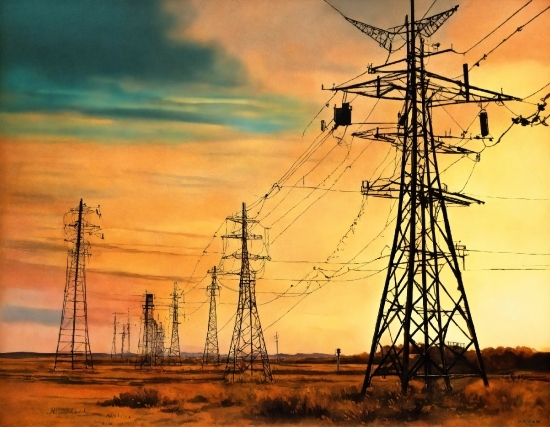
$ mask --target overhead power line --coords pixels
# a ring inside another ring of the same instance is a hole
[[[494,29],[480,40],[470,47],[470,48],[463,52],[457,52],[459,53],[466,54],[485,40],[505,24],[524,8],[532,2],[532,0],[529,0],[528,2],[518,9],[511,15]]]

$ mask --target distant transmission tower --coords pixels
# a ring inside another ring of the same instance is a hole
[[[121,349],[120,354],[122,359],[124,356],[124,350],[126,335],[126,331],[127,329],[125,324],[122,324],[121,341]]]
[[[211,284],[206,289],[210,296],[210,305],[208,327],[202,362],[203,366],[211,362],[218,365],[220,362],[220,356],[218,342],[217,320],[216,303],[216,297],[221,288],[217,283],[217,276],[216,265],[210,271],[212,278]]]
[[[279,363],[279,345],[278,347],[279,341],[279,336],[277,331],[275,336],[276,348],[276,362]]]
[[[225,380],[235,381],[235,375],[242,375],[248,370],[252,378],[254,370],[260,371],[263,380],[273,382],[272,375],[256,302],[255,287],[256,280],[250,268],[250,259],[256,260],[267,258],[257,255],[249,255],[248,250],[248,240],[260,240],[262,236],[250,234],[248,228],[249,224],[258,221],[247,218],[246,204],[242,203],[242,215],[227,218],[241,225],[241,234],[230,234],[223,237],[241,239],[241,252],[224,257],[233,257],[241,259],[241,264],[239,288],[239,298],[234,329],[224,374]]]
[[[153,365],[160,365],[164,362],[165,354],[165,330],[162,323],[158,320],[154,325],[155,326],[154,331],[154,341],[153,352],[154,358]]]
[[[114,325],[113,337],[111,353],[111,358],[112,360],[113,354],[116,356],[116,341],[117,335],[116,328],[117,330],[116,312],[112,314],[114,314],[114,320],[113,327]],[[121,350],[122,352],[123,350],[123,344]]]
[[[146,292],[145,297],[145,302],[143,306],[142,327],[143,332],[139,339],[138,348],[138,356],[134,365],[141,368],[151,366],[155,363],[155,355],[156,347],[155,349],[156,335],[156,322],[154,319],[154,295]]]
[[[125,343],[126,345],[126,353],[129,354],[130,352],[130,319],[129,308],[128,311],[127,324],[122,324],[121,341],[121,357],[124,357],[125,349]]]
[[[167,357],[167,363],[182,364],[180,351],[179,332],[179,322],[178,318],[179,312],[179,297],[177,283],[175,281],[173,293],[171,294],[172,298],[172,303],[170,307],[172,320],[171,342]]]
[[[94,367],[93,363],[89,340],[87,317],[86,286],[86,258],[90,256],[90,243],[83,237],[87,235],[96,235],[103,238],[100,227],[89,223],[87,219],[88,215],[95,213],[101,218],[99,208],[89,208],[81,199],[78,207],[71,209],[64,217],[65,241],[72,243],[73,247],[69,250],[68,254],[62,315],[54,364],[54,371],[60,363],[70,363],[71,369]]]
[[[131,342],[130,337],[131,339],[130,330],[130,315],[129,310],[128,308],[127,326],[126,330],[127,332],[127,351],[129,355],[131,351]]]
[[[469,155],[479,162],[479,153],[445,142],[451,135],[434,135],[431,109],[453,104],[501,102],[520,99],[470,85],[467,64],[463,67],[463,81],[450,79],[425,70],[425,58],[449,52],[453,49],[437,51],[439,44],[427,45],[427,41],[459,7],[415,21],[414,0],[411,0],[411,21],[387,31],[344,17],[390,53],[406,46],[406,57],[380,66],[369,66],[368,73],[380,75],[367,81],[340,85],[329,90],[381,99],[404,101],[395,128],[374,129],[351,133],[356,137],[389,143],[401,150],[400,178],[363,182],[362,193],[370,196],[398,199],[396,225],[386,278],[372,342],[362,393],[369,387],[374,376],[399,376],[404,393],[413,377],[423,379],[428,388],[434,379],[443,378],[447,388],[451,390],[450,377],[478,376],[488,385],[484,365],[464,287],[446,207],[453,204],[463,206],[483,202],[456,192],[452,192],[442,183],[436,154]],[[335,108],[335,127],[351,125],[351,106],[344,102],[341,108]],[[480,110],[481,132],[475,139],[490,139],[486,111]],[[466,351],[475,349],[476,362],[472,363],[466,356]]]

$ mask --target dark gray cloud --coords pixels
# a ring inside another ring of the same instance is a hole
[[[45,325],[59,325],[61,314],[60,310],[24,307],[20,306],[13,306],[9,305],[4,307],[0,308],[0,320],[7,322],[28,322],[37,323]]]
[[[159,0],[80,0],[3,0],[1,4],[2,69],[19,70],[20,82],[36,73],[52,81],[71,82],[81,82],[92,77],[132,77],[138,80],[164,82],[168,80],[176,82],[206,83],[210,85],[235,86],[243,81],[243,69],[238,61],[225,55],[219,48],[202,45],[189,41],[172,41],[166,36],[175,23],[170,15],[163,12]],[[192,17],[193,10],[189,7],[188,14]]]

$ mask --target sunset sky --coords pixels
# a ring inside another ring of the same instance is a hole
[[[225,218],[238,212],[243,201],[250,207],[249,215],[260,221],[252,232],[263,235],[269,229],[269,261],[253,265],[262,269],[255,289],[268,352],[275,353],[274,335],[279,332],[279,352],[333,352],[339,346],[345,355],[369,351],[395,224],[394,201],[360,195],[361,180],[391,176],[398,152],[388,144],[351,138],[352,130],[337,129],[332,136],[320,132],[320,120],[331,121],[334,104],[343,102],[326,89],[366,72],[368,64],[383,64],[388,54],[322,0],[77,1],[3,0],[0,6],[0,351],[56,352],[68,247],[64,240],[62,215],[83,199],[88,206],[101,206],[102,218],[89,218],[102,227],[106,239],[90,238],[92,256],[87,264],[87,295],[91,352],[110,352],[112,339],[113,312],[124,318],[129,308],[132,326],[131,351],[136,351],[141,305],[146,290],[156,295],[159,320],[166,323],[169,295],[176,280],[185,300],[180,330],[181,351],[202,352],[208,320],[208,299],[205,288],[210,281],[206,270],[219,265],[224,249],[220,236],[235,229]],[[442,176],[450,191],[462,191],[486,202],[482,205],[449,208],[454,240],[468,247],[463,279],[481,347],[522,345],[550,351],[550,127],[513,125],[500,144],[486,148],[477,140],[466,147],[483,152],[477,164],[470,157],[441,156]],[[550,5],[548,0],[436,1],[427,16],[461,5],[429,42],[464,53],[524,5],[528,4],[484,41],[465,54],[451,53],[429,59],[428,70],[453,78],[462,74],[462,63],[473,64],[491,52],[470,74],[470,83],[529,101],[486,106],[491,134],[496,140],[510,126],[512,117],[534,114],[537,102],[550,92],[550,10],[539,16],[491,53],[495,46]],[[401,24],[409,12],[409,0],[330,0],[346,16],[384,29]],[[436,133],[479,135],[478,104],[450,106],[433,114]],[[227,354],[234,322],[239,278],[230,274],[220,276],[221,293],[218,307],[220,354]],[[359,98],[353,100],[353,121],[395,121],[402,104]],[[416,14],[421,17],[433,3],[432,0],[417,0]],[[223,261],[224,272],[238,270],[238,262]],[[266,247],[255,241],[250,252],[266,254]],[[318,148],[308,158],[297,162],[310,146]],[[390,60],[402,58],[403,50],[393,54]],[[230,241],[224,253],[236,250]]]

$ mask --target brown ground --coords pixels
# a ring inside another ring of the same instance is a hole
[[[52,358],[0,358],[0,426],[103,426],[254,425],[351,425],[391,426],[396,425],[460,427],[465,426],[518,426],[527,425],[550,426],[550,383],[547,375],[518,380],[495,376],[490,377],[490,386],[486,389],[478,379],[461,379],[453,381],[453,391],[449,393],[439,389],[429,396],[421,391],[421,383],[415,383],[409,396],[401,396],[396,380],[377,378],[364,401],[357,393],[364,376],[364,365],[343,365],[341,374],[336,374],[334,364],[299,364],[295,363],[273,364],[275,384],[264,384],[247,381],[228,385],[220,380],[223,366],[204,370],[190,361],[182,366],[144,371],[134,369],[133,365],[98,360],[93,371],[69,371],[51,372]],[[160,398],[152,406],[144,408],[109,406],[121,401],[124,392],[140,401],[147,390]]]

